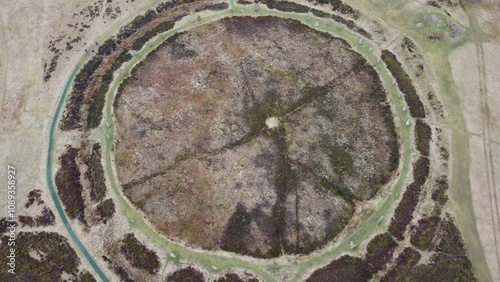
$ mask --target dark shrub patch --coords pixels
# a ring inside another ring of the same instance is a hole
[[[105,104],[106,94],[113,79],[113,72],[109,69],[102,78],[100,86],[94,94],[88,111],[87,122],[87,128],[94,128],[98,126],[102,120],[104,104]]]
[[[112,52],[116,50],[117,45],[114,39],[115,38],[111,38],[107,40],[104,43],[99,46],[97,55],[100,56],[104,57],[109,56]]]
[[[459,230],[451,219],[443,220],[439,229],[439,233],[441,238],[441,240],[437,247],[437,251],[450,254],[465,254],[466,252],[464,243],[461,235]]]
[[[409,185],[404,193],[401,201],[396,209],[388,230],[393,236],[399,240],[403,240],[404,238],[403,234],[405,231],[407,226],[413,218],[413,213],[419,201],[421,190],[429,174],[429,160],[424,157],[420,157],[416,162],[413,169],[414,181]]]
[[[321,282],[328,281],[333,282],[337,281],[341,282],[350,281],[367,281],[370,279],[371,275],[365,262],[365,261],[360,258],[347,255],[345,255],[333,261],[327,265],[313,272],[311,276],[306,279],[307,282]]]
[[[332,7],[332,10],[343,14],[350,15],[355,19],[358,19],[360,15],[358,11],[354,10],[350,5],[344,3],[340,0],[331,0],[329,1]]]
[[[424,156],[429,156],[430,140],[431,142],[432,135],[432,131],[429,125],[420,119],[416,121],[415,128],[415,132],[416,146],[419,152]]]
[[[1,277],[5,273],[0,274],[0,278],[4,281],[62,281],[63,272],[77,277],[80,261],[77,254],[69,244],[66,238],[56,233],[42,232],[20,232],[17,237],[16,242],[16,262],[21,262],[16,264],[16,278],[13,280],[9,273],[5,272],[9,277]],[[7,236],[3,236],[0,251],[3,254],[8,254]],[[1,255],[0,262],[3,266],[7,264],[7,255]],[[34,258],[32,254],[38,255],[38,258]]]
[[[392,172],[396,170],[399,164],[399,156],[400,158],[399,149],[399,142],[397,136],[398,136],[396,131],[391,109],[387,103],[384,107],[384,121],[390,136],[394,136],[387,144],[390,149],[390,153],[389,162],[390,166],[388,170]],[[387,179],[383,181],[385,183],[389,180]]]
[[[354,165],[354,161],[348,151],[346,150],[341,146],[335,145],[337,146],[331,146],[331,151],[329,155],[329,160],[332,167],[338,174],[342,175],[346,173],[353,173]]]
[[[413,169],[413,175],[414,181],[417,185],[422,186],[426,181],[429,175],[429,169],[430,163],[429,159],[424,157],[420,157],[415,163]]]
[[[114,62],[110,69],[107,70],[104,76],[102,76],[99,87],[92,97],[93,98],[89,108],[87,119],[87,128],[94,128],[98,126],[102,120],[104,104],[105,104],[106,95],[113,80],[113,72],[120,68],[123,63],[130,60],[133,56],[127,50],[123,50]]]
[[[164,2],[158,5],[156,9],[156,12],[159,14],[172,8],[180,4],[183,4],[195,2],[197,0],[174,0],[172,1]]]
[[[314,3],[314,5],[319,4],[329,4],[330,2],[330,0],[315,0]],[[311,2],[311,0],[307,0],[310,2]]]
[[[411,248],[407,247],[399,254],[395,260],[395,262],[386,274],[386,275],[381,278],[381,282],[398,281],[403,281],[401,278],[402,275],[413,268],[420,260],[421,256],[419,252]]]
[[[75,78],[73,89],[79,91],[83,91],[86,87],[88,82],[90,81],[91,77],[101,64],[103,60],[103,58],[99,56],[94,56],[93,58],[88,61],[85,65],[82,70],[81,69]]]
[[[148,10],[144,15],[140,15],[135,18],[128,24],[120,29],[120,31],[117,37],[120,41],[129,37],[134,33],[141,27],[147,24],[153,20],[157,17],[157,12],[152,10]],[[172,7],[175,6],[174,4]],[[161,9],[163,8],[158,7]]]
[[[32,227],[36,226],[35,219],[31,216],[26,216],[20,215],[18,219],[19,222],[22,227],[27,226],[25,225]]]
[[[448,190],[449,186],[448,180],[446,175],[443,175],[436,179],[436,187],[434,191],[432,193],[432,200],[436,202],[437,205],[441,207],[445,205],[448,200],[448,196],[446,192]]]
[[[429,5],[437,8],[441,8],[441,6],[435,1],[427,1],[427,5]]]
[[[395,213],[391,220],[388,230],[396,239],[400,240],[404,240],[403,234],[406,229],[406,227],[413,217],[412,215],[416,206],[418,202],[418,196],[412,193],[407,190],[403,195],[402,199],[395,211]],[[408,188],[413,185],[415,186],[413,182]]]
[[[106,223],[106,221],[112,218],[115,212],[115,205],[111,198],[107,199],[98,205],[96,210],[99,216],[100,216],[104,223]]]
[[[7,230],[8,225],[7,224],[7,218],[1,218],[0,221],[0,234],[2,234],[6,232]]]
[[[426,264],[420,265],[408,270],[400,272],[398,276],[398,281],[461,281],[466,282],[473,281],[477,281],[474,275],[471,263],[466,256],[452,256],[442,253],[436,253],[431,257],[431,261]]]
[[[406,49],[411,53],[413,53],[415,49],[416,51],[416,47],[415,43],[410,39],[411,38],[405,37],[402,42],[401,46]]]
[[[237,274],[233,273],[228,273],[226,275],[215,280],[214,282],[244,282],[244,280],[240,278]]]
[[[112,66],[112,70],[113,72],[120,68],[123,64],[124,63],[131,60],[133,56],[130,54],[128,49],[124,49],[118,56],[114,62]]]
[[[371,34],[366,31],[358,26],[352,21],[347,19],[345,19],[340,16],[336,15],[332,15],[332,18],[337,22],[341,23],[350,29],[351,29],[357,32],[361,35],[365,37],[370,39],[372,38]]]
[[[80,273],[77,281],[80,282],[94,282],[98,281],[92,276],[92,274],[87,271],[82,271],[84,272]]]
[[[174,272],[170,273],[167,277],[166,281],[169,282],[203,282],[205,281],[203,273],[196,269],[190,266],[188,266],[188,267],[177,270]]]
[[[70,219],[77,219],[84,223],[85,223],[84,214],[84,201],[82,195],[83,188],[80,182],[80,173],[76,158],[78,154],[79,149],[67,147],[66,152],[59,158],[61,167],[57,172],[55,178],[55,182],[57,189],[58,195],[65,208],[65,211]]]
[[[94,94],[92,98],[93,98],[88,111],[87,122],[87,128],[93,128],[97,127],[100,123],[102,119],[104,104],[105,104],[106,94],[113,79],[113,74],[111,70],[108,70],[102,78],[101,84],[97,90]]]
[[[172,45],[172,49],[171,53],[173,58],[176,60],[185,59],[189,59],[194,57],[197,55],[196,51],[195,51],[188,49],[184,43],[180,42],[179,38],[184,34],[186,33],[184,32],[177,32],[166,40],[165,42],[166,44],[170,44]]]
[[[423,218],[419,220],[417,226],[414,226],[412,231],[410,235],[411,235],[410,240],[413,246],[417,247],[418,249],[425,250],[429,251],[434,250],[434,245],[436,238],[436,234],[440,224],[441,220],[440,218],[436,216],[429,217]]]
[[[330,5],[331,3],[332,8],[334,11],[338,11],[343,3],[342,4],[342,0],[329,0]]]
[[[258,278],[252,277],[249,273],[245,273],[246,276],[245,279],[243,279],[235,273],[228,273],[228,274],[215,280],[214,282],[259,282]]]
[[[394,54],[387,50],[382,50],[382,54],[381,59],[386,63],[387,67],[393,76],[396,80],[400,89],[405,95],[405,99],[408,104],[410,113],[414,118],[425,118],[426,116],[424,106],[419,97],[414,86],[413,85],[410,77],[404,70],[400,62],[399,62]]]
[[[228,9],[229,8],[229,4],[225,2],[221,2],[223,3],[219,3],[211,5],[205,8],[207,10],[215,11]]]
[[[37,216],[35,220],[38,226],[43,226],[54,225],[55,223],[55,217],[53,213],[48,207],[44,207],[42,211],[42,215],[38,216]]]
[[[134,282],[134,280],[130,278],[127,271],[123,267],[116,265],[113,269],[116,274],[120,277],[122,281],[129,282]]]
[[[132,266],[145,270],[150,274],[155,274],[159,271],[160,263],[158,257],[154,251],[150,250],[140,242],[136,238],[133,233],[125,234],[125,238],[121,241],[121,253],[131,262]]]
[[[331,14],[329,14],[320,10],[316,9],[312,8],[314,9],[311,9],[311,13],[317,17],[326,18],[332,18]]]
[[[306,13],[309,12],[310,8],[306,6],[302,5],[293,2],[283,1],[269,0],[265,0],[263,1],[259,1],[267,5],[270,9],[274,9],[279,10],[285,12]]]
[[[242,238],[246,237],[250,233],[251,215],[243,204],[238,203],[235,211],[229,220],[225,228],[221,241],[221,248],[224,250],[233,252],[243,254],[248,252],[246,245],[242,243]]]
[[[61,53],[58,53],[53,56],[50,64],[47,68],[47,63],[44,64],[44,82],[46,82],[49,80],[50,80],[52,72],[54,72],[55,71],[57,66],[57,62],[59,58]]]
[[[104,172],[103,167],[101,161],[101,148],[99,142],[93,145],[91,156],[86,164],[88,168],[85,175],[89,181],[91,190],[90,192],[90,196],[93,201],[100,202],[105,197],[106,193],[106,188]]]
[[[353,9],[350,5],[345,4],[341,5],[339,12],[343,14],[352,16],[354,19],[358,19],[360,15],[359,11]]]
[[[154,37],[159,34],[167,31],[173,28],[175,24],[175,21],[166,21],[168,22],[163,22],[157,26],[150,30],[146,32],[143,36],[139,38],[132,44],[131,49],[134,50],[139,50],[143,47],[145,43]]]
[[[48,207],[44,207],[42,211],[42,215],[35,217],[36,218],[29,216],[19,216],[19,222],[23,225],[21,226],[27,225],[31,227],[46,226],[55,224],[55,217],[53,213]]]
[[[73,82],[73,86],[72,91],[69,97],[66,105],[66,109],[62,117],[61,122],[59,125],[60,129],[66,131],[77,129],[82,126],[81,113],[81,108],[83,104],[85,92],[91,80],[94,73],[98,68],[101,64],[103,60],[101,56],[94,56],[79,72],[76,76]]]
[[[107,263],[110,269],[112,269],[115,274],[119,277],[120,277],[120,281],[129,282],[135,282],[129,276],[127,272],[124,268],[119,265],[113,264],[113,263],[110,259],[105,256],[102,256],[103,260]]]
[[[41,200],[41,190],[37,189],[33,189],[35,190],[30,191],[28,195],[28,201],[25,205],[25,208],[28,208],[36,202],[38,203],[38,205],[45,203],[43,202],[45,201]]]
[[[365,257],[365,261],[368,267],[369,271],[373,274],[382,269],[385,264],[390,260],[394,251],[398,244],[394,240],[387,232],[376,236],[368,243],[367,248],[367,252]]]

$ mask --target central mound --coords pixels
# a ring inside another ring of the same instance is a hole
[[[133,74],[122,84],[115,102],[117,137],[114,151],[117,173],[125,194],[148,218],[159,231],[171,239],[196,247],[213,250],[221,249],[262,258],[276,257],[286,253],[308,253],[321,247],[338,234],[352,217],[355,205],[372,197],[390,178],[398,163],[398,145],[391,111],[376,71],[343,40],[311,29],[297,21],[268,17],[233,17],[205,25],[171,37],[134,68]]]

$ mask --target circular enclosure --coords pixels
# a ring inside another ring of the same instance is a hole
[[[286,253],[308,253],[321,247],[336,236],[350,220],[357,204],[374,196],[379,189],[389,181],[398,163],[398,144],[391,110],[377,74],[373,67],[347,43],[326,33],[313,30],[297,21],[271,17],[231,17],[171,36],[135,68],[132,75],[120,87],[115,103],[117,134],[114,152],[117,173],[125,194],[147,217],[160,233],[191,246],[214,250],[220,249],[263,258],[276,257]]]

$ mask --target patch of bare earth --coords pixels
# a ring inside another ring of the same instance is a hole
[[[376,72],[342,40],[314,31],[295,21],[268,17],[257,18],[235,17],[206,25],[172,37],[146,58],[121,87],[116,105],[117,141],[114,151],[118,176],[125,193],[135,205],[145,212],[152,223],[167,237],[195,246],[213,250],[220,249],[258,257],[275,257],[285,253],[308,253],[324,245],[343,229],[352,215],[355,205],[370,198],[389,180],[397,162],[397,144],[392,115]]]

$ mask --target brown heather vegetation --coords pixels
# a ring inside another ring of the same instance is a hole
[[[328,281],[333,282],[356,281],[368,281],[371,276],[369,269],[364,260],[358,257],[353,257],[349,255],[344,255],[338,259],[334,260],[326,266],[314,271],[312,275],[306,279],[306,282],[321,282]]]
[[[39,205],[44,203],[43,199],[42,201],[41,198],[41,190],[37,189],[33,189],[35,190],[30,191],[28,195],[28,200],[26,204],[25,203],[25,208],[29,208],[31,206],[36,202],[38,206]]]
[[[55,217],[53,213],[48,207],[44,207],[42,210],[42,214],[38,216],[34,217],[30,216],[24,216],[20,215],[18,219],[21,224],[21,226],[25,226],[26,225],[32,227],[47,226],[56,224],[55,223]]]
[[[188,282],[186,281],[195,282],[205,282],[204,276],[203,273],[196,269],[190,266],[184,268],[182,268],[175,271],[171,273],[167,276],[166,282]]]
[[[96,209],[97,213],[103,222],[105,223],[113,217],[115,212],[115,205],[112,199],[108,198],[99,204]]]
[[[420,253],[412,248],[408,247],[401,251],[397,256],[393,265],[386,274],[381,280],[382,282],[397,281],[402,281],[397,277],[402,273],[407,272],[414,268],[414,267],[419,261],[421,257]]]
[[[400,241],[404,239],[403,235],[408,225],[413,218],[413,214],[417,205],[420,200],[420,195],[429,174],[429,167],[430,163],[428,158],[421,157],[414,163],[413,174],[414,180],[406,189],[391,221],[388,231],[396,238]]]
[[[92,148],[92,152],[90,157],[86,163],[87,169],[85,176],[89,180],[90,184],[90,196],[93,201],[97,202],[101,202],[106,195],[106,187],[105,180],[104,171],[101,160],[101,147],[99,143],[95,143]]]
[[[259,282],[259,280],[253,276],[248,273],[245,273],[243,277],[243,278],[237,274],[235,273],[227,273],[226,275],[215,280],[213,281],[216,282]]]
[[[430,142],[432,137],[432,132],[431,128],[428,124],[423,121],[418,119],[415,124],[415,138],[417,150],[419,151],[421,155],[428,157],[429,155],[430,146]]]
[[[136,239],[136,237],[131,233],[125,235],[124,239],[121,242],[121,246],[120,250],[121,252],[131,264],[133,266],[137,268],[142,269],[146,271],[151,274],[155,274],[158,272],[160,265],[159,259],[155,252],[149,249]]]
[[[306,282],[327,281],[369,281],[372,276],[384,267],[384,266],[392,257],[394,250],[398,245],[389,233],[381,233],[372,238],[368,244],[365,256],[364,258],[353,257],[349,255],[345,255],[333,261],[327,265],[313,272],[311,276],[307,278]]]
[[[399,89],[403,92],[405,96],[405,100],[408,105],[410,113],[414,118],[425,118],[426,116],[424,106],[418,95],[416,90],[411,79],[402,66],[395,55],[388,50],[382,50],[382,55],[381,57],[387,66],[387,67],[396,80],[398,84]]]
[[[343,229],[354,211],[354,202],[371,198],[391,177],[399,162],[397,137],[390,107],[376,71],[344,41],[313,30],[295,21],[269,17],[233,17],[172,36],[135,68],[132,76],[122,86],[114,103],[117,122],[117,143],[114,151],[118,174],[126,196],[143,211],[160,231],[168,236],[205,249],[221,249],[262,258],[276,257],[284,253],[308,253],[322,247]],[[277,128],[268,128],[266,121],[271,116],[279,119]]]

